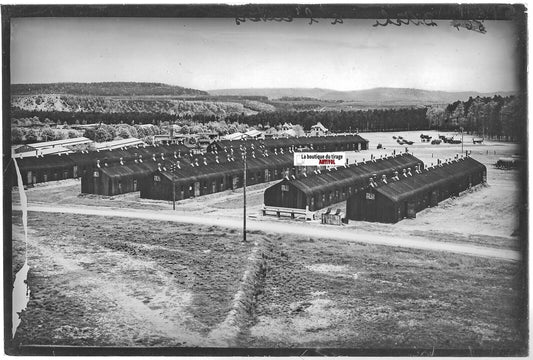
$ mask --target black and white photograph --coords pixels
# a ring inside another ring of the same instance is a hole
[[[4,352],[11,355],[362,356],[528,356],[527,22],[525,5],[479,4],[289,4],[211,5],[2,5],[4,241]]]

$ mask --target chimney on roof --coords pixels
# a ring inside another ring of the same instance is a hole
[[[163,151],[162,153],[161,151],[161,160],[165,161],[163,160],[165,160],[164,155]]]
[[[152,154],[152,159],[154,162],[157,161],[156,156],[155,154]]]
[[[370,177],[369,180],[369,186],[373,188],[375,188],[377,185],[374,181],[373,177]]]
[[[120,165],[124,165],[123,158],[124,157],[120,157],[119,161],[120,163]]]
[[[252,151],[252,158],[256,159],[254,158],[256,158],[255,153],[255,151]]]
[[[407,173],[407,175],[411,177],[412,176],[413,176],[411,172],[411,168],[408,168]]]
[[[206,165],[207,165],[207,160],[205,156],[203,159],[203,164]]]
[[[381,181],[383,184],[387,184],[387,179],[385,174],[383,174],[382,177]]]
[[[179,159],[176,163],[176,167],[179,169],[181,169],[180,163]]]
[[[142,163],[143,162],[142,155],[139,155],[139,163]]]
[[[217,154],[215,157],[215,162],[218,163],[219,163],[219,158]]]
[[[96,164],[97,168],[100,168],[101,167],[100,162],[101,161],[97,159],[97,163]]]
[[[394,181],[399,181],[398,172],[399,171],[394,171],[394,175],[391,179]]]
[[[159,163],[157,164],[158,170],[158,171],[162,171],[161,167],[161,163]]]
[[[274,154],[277,155],[277,148],[274,148]]]
[[[407,171],[408,170],[404,169],[403,168],[402,175],[404,178],[408,177],[407,172]]]

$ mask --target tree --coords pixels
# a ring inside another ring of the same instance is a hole
[[[54,131],[54,140],[63,140],[67,138],[67,133],[63,131],[59,130],[58,131]]]
[[[48,126],[44,126],[41,131],[40,134],[41,139],[44,141],[51,141],[55,140],[55,134],[53,130]]]
[[[19,144],[21,143],[24,136],[24,130],[18,127],[15,127],[11,129],[11,140],[13,144]]]
[[[126,126],[120,126],[117,131],[117,137],[124,139],[130,138],[131,136],[131,134],[129,130]]]
[[[85,129],[83,136],[91,140],[95,141],[96,136],[96,132],[95,129],[91,128],[86,128],[88,129]]]
[[[94,141],[99,142],[103,142],[112,140],[114,137],[112,133],[107,129],[103,126],[100,126],[95,132],[95,134]]]
[[[131,126],[130,125],[129,130],[131,137],[138,138],[138,133],[135,127]]]
[[[26,142],[29,143],[33,143],[37,142],[38,138],[38,134],[36,130],[32,128],[26,133]]]
[[[78,132],[74,130],[69,130],[67,134],[68,136],[68,138],[74,138],[78,137]]]
[[[302,126],[300,125],[294,125],[293,128],[294,131],[296,136],[305,136],[305,132]]]

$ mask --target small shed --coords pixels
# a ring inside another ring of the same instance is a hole
[[[378,185],[374,187],[368,186],[363,190],[349,197],[346,206],[346,214],[348,219],[353,220],[389,223],[395,223],[405,218],[416,218],[416,213],[428,207],[436,206],[439,202],[452,196],[456,196],[471,187],[486,181],[486,166],[469,157],[465,157],[439,164],[435,167],[423,170],[408,177],[400,177],[400,180]]]
[[[311,127],[310,135],[313,136],[324,136],[328,133],[328,129],[320,122],[319,122]]]

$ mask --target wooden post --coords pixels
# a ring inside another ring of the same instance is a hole
[[[175,193],[175,189],[174,174],[172,178],[173,195],[173,210],[175,210],[175,202],[176,198],[175,200],[176,195]]]
[[[243,159],[244,163],[243,184],[243,242],[246,242],[246,190],[246,180],[247,170],[246,151],[247,153],[246,144],[246,137],[244,140],[244,150]]]

